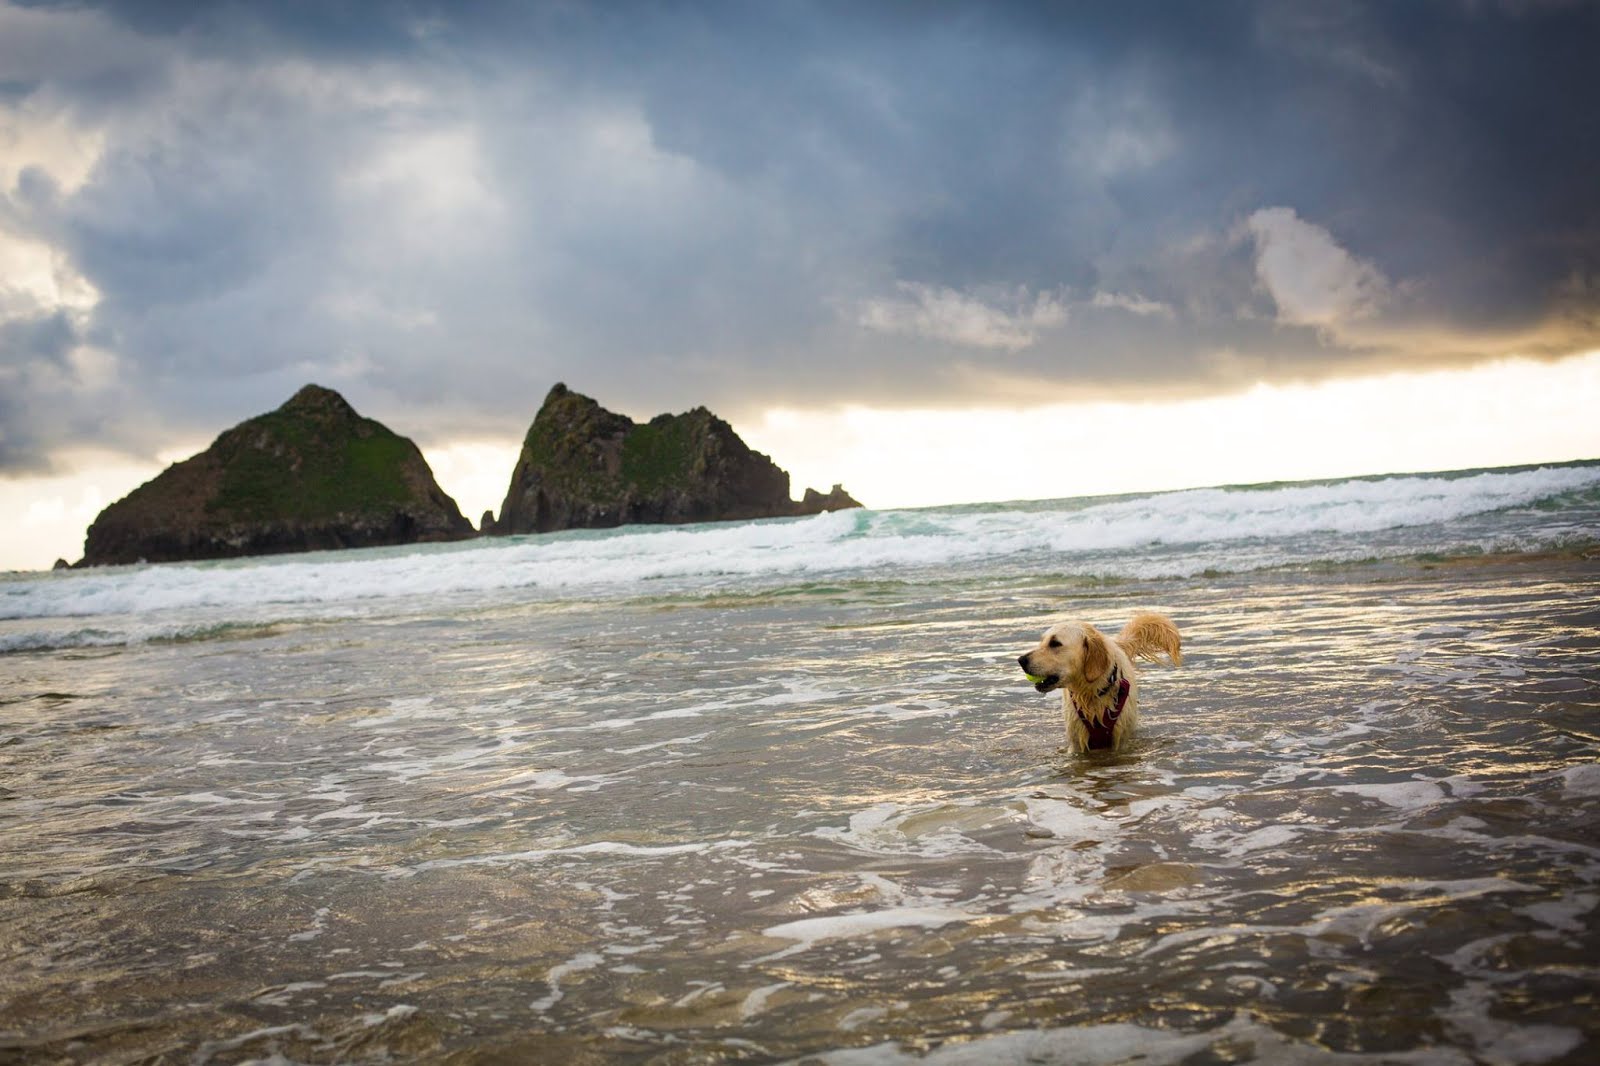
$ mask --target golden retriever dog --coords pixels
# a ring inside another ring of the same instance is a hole
[[[1174,666],[1182,665],[1178,628],[1165,616],[1141,612],[1131,618],[1116,637],[1109,639],[1093,625],[1078,621],[1061,622],[1045,632],[1038,646],[1017,659],[1027,678],[1040,693],[1061,689],[1068,747],[1075,752],[1120,749],[1134,734],[1137,727],[1139,683],[1134,664],[1140,658],[1156,661],[1164,653]]]

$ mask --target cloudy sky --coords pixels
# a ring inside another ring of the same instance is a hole
[[[1600,9],[1558,0],[1419,0],[1409,3],[486,3],[0,2],[0,507],[16,516],[0,539],[0,568],[74,557],[97,508],[311,381],[340,390],[360,410],[418,441],[471,518],[500,501],[518,440],[550,385],[559,380],[637,418],[705,403],[810,485],[840,480],[870,504],[894,505],[1600,456]],[[1096,458],[1059,459],[1073,439]]]

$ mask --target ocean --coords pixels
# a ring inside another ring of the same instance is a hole
[[[1600,1050],[1600,462],[675,527],[638,527],[385,549],[0,576],[0,1062],[900,1063],[1590,1063]],[[1118,754],[1065,753],[1060,697],[1034,693],[1014,661],[1053,620],[1078,617],[1113,631],[1136,610],[1166,611],[1183,631],[1185,665],[1142,667],[1141,735]]]

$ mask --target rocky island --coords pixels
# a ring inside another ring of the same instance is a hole
[[[484,531],[504,535],[645,523],[681,523],[793,516],[861,506],[838,485],[825,494],[808,489],[800,503],[790,498],[790,477],[767,456],[749,449],[728,424],[702,406],[678,415],[662,414],[641,425],[558,383],[550,390],[527,433],[499,515]]]
[[[309,384],[282,406],[223,432],[206,451],[174,465],[101,512],[88,531],[81,566],[204,559],[459,539],[475,533],[453,499],[441,490],[416,444],[375,421],[361,416],[335,391]]]

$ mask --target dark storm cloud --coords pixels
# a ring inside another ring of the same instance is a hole
[[[1496,353],[1485,332],[1542,355],[1593,347],[1600,236],[1600,80],[1590,56],[1600,23],[1595,5],[1399,4],[238,4],[144,2],[11,8],[13,51],[0,42],[0,81],[11,122],[55,120],[100,136],[97,163],[76,185],[21,170],[0,204],[0,231],[50,245],[99,293],[82,337],[117,359],[124,405],[158,412],[162,426],[208,431],[278,403],[307,379],[345,389],[365,409],[419,435],[520,431],[549,383],[560,378],[640,415],[705,402],[734,413],[785,403],[1053,400],[1157,379],[1178,390]],[[18,418],[12,399],[0,464],[64,442]],[[20,367],[30,344],[5,331],[0,359]]]

